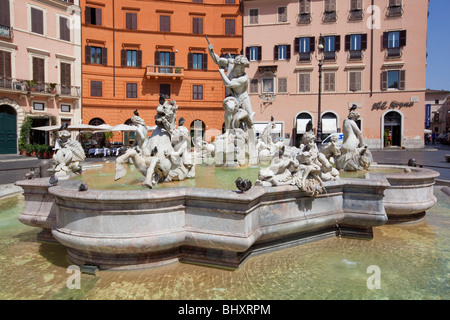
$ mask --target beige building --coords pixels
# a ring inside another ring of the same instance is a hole
[[[443,90],[426,90],[425,100],[425,104],[426,108],[429,108],[429,124],[427,128],[427,118],[426,121],[426,128],[436,133],[438,135],[447,133],[450,129],[450,123],[448,120],[448,116],[450,97],[450,92]]]
[[[322,127],[322,139],[333,132],[339,132],[351,106],[356,105],[361,116],[360,125],[367,144],[372,148],[394,147],[419,148],[424,146],[424,121],[427,18],[428,0],[275,0],[245,0],[244,5],[244,51],[250,61],[250,68],[247,73],[250,79],[249,89],[258,129],[262,128],[272,115],[277,121],[281,137],[299,143],[307,122],[311,119],[316,131],[319,123],[319,95],[320,99],[320,123]],[[319,62],[321,65],[321,80],[319,89]]]

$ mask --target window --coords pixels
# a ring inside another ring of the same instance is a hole
[[[401,16],[403,12],[402,5],[402,0],[389,0],[389,4],[387,10],[387,16],[390,17],[396,17]]]
[[[44,28],[43,15],[43,11],[32,7],[31,10],[31,30],[33,33],[44,34]]]
[[[287,7],[278,7],[278,23],[287,22]]]
[[[126,29],[129,30],[136,30],[137,28],[137,13],[128,13],[127,11],[126,16]]]
[[[334,92],[335,90],[335,81],[336,75],[337,74],[329,72],[331,73],[324,73],[324,92]]]
[[[225,0],[225,4],[235,4],[235,0]]]
[[[384,32],[383,35],[383,48],[387,50],[387,57],[397,57],[401,56],[401,48],[405,46],[406,46],[406,30],[401,30],[403,31],[398,31]]]
[[[319,43],[323,44],[324,46],[324,60],[335,60],[336,56],[335,52],[340,50],[340,36],[327,36],[319,38]]]
[[[95,8],[86,6],[85,13],[85,20],[86,24],[96,25],[101,26],[102,24],[102,10],[98,8]]]
[[[194,3],[203,3],[203,0],[193,0]]]
[[[337,20],[336,7],[336,0],[325,0],[324,2],[324,6],[323,21],[326,22],[334,22]]]
[[[91,80],[91,96],[94,97],[102,97],[102,82],[100,81],[95,81]]]
[[[309,24],[311,21],[311,1],[309,0],[299,0],[299,10],[298,23],[301,24]]]
[[[362,20],[363,18],[363,0],[351,0],[350,3],[350,9],[349,16],[349,20],[353,21],[358,20]]]
[[[0,0],[0,37],[11,38],[11,32],[10,17],[10,13],[9,0]]]
[[[60,63],[60,67],[61,71],[60,72],[61,94],[70,95],[71,93],[71,65],[67,63]]]
[[[42,58],[33,57],[32,60],[32,68],[33,76],[32,80],[34,80],[37,84],[36,89],[39,91],[43,91],[43,87],[45,80],[45,60]]]
[[[196,34],[203,34],[203,18],[193,18],[193,33]]]
[[[259,81],[258,79],[251,79],[250,81],[250,85],[249,92],[252,93],[258,93],[258,89]]]
[[[203,100],[203,85],[193,85],[193,100]]]
[[[310,73],[300,73],[299,76],[299,92],[310,92]]]
[[[161,95],[166,99],[170,99],[171,91],[171,89],[170,84],[160,84],[160,95]]]
[[[197,53],[189,53],[188,56],[188,68],[191,70],[207,70],[207,54]]]
[[[357,71],[353,72],[349,72],[349,91],[353,91],[353,92],[362,90],[362,72],[360,71]]]
[[[142,51],[140,50],[132,50],[122,49],[121,52],[121,66],[124,67],[142,67]]]
[[[262,92],[265,93],[274,93],[274,80],[273,78],[269,78],[267,79],[262,79]]]
[[[246,55],[248,60],[251,61],[257,61],[261,60],[262,51],[262,47],[260,46],[253,46],[251,47],[247,47],[246,50]]]
[[[126,98],[137,98],[137,83],[127,83],[126,86]]]
[[[404,90],[405,88],[405,70],[388,70],[390,71],[386,71],[382,72],[381,77],[381,83],[382,81],[381,89],[384,91],[390,89]]]
[[[3,77],[11,77],[11,53],[9,52],[4,51],[0,51],[0,81],[4,80],[3,79]],[[3,81],[0,85],[4,87],[3,84],[4,84]]]
[[[59,37],[61,40],[70,41],[70,34],[69,23],[69,19],[64,17],[59,17],[59,23],[60,37]]]
[[[233,19],[225,19],[225,34],[228,35],[235,35],[235,20]]]
[[[106,65],[107,63],[107,48],[105,47],[85,46],[85,55],[86,53],[85,59],[86,63],[101,64]]]
[[[249,9],[249,24],[258,24],[259,16],[259,9]]]
[[[170,27],[170,23],[171,17],[169,16],[165,16],[161,15],[160,18],[160,31],[165,32],[169,32],[171,31]]]
[[[278,45],[274,47],[274,60],[285,60],[290,59],[291,53],[290,45]]]
[[[45,104],[42,102],[33,102],[33,110],[40,111],[44,111],[45,107]]]
[[[345,38],[345,50],[350,52],[349,54],[349,58],[352,59],[361,59],[362,57],[362,51],[367,49],[367,34],[355,34],[353,35],[346,35]]]
[[[294,49],[295,53],[299,53],[299,61],[311,61],[311,57],[310,53],[315,51],[315,38],[313,37],[300,37],[295,39],[295,44]]]
[[[61,104],[60,107],[60,111],[63,112],[71,112],[71,105],[65,104]]]
[[[278,93],[286,93],[288,92],[287,87],[287,78],[279,78],[278,81]]]

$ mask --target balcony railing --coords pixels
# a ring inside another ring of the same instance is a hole
[[[12,39],[13,37],[13,28],[9,26],[0,25],[0,38]]]
[[[361,50],[350,50],[349,52],[348,59],[351,60],[362,60],[363,56],[363,54]]]
[[[324,61],[335,61],[336,59],[336,52],[334,51],[325,51],[323,54]]]
[[[299,62],[310,62],[311,60],[311,53],[309,52],[300,52],[299,55]]]
[[[311,14],[309,13],[298,14],[298,18],[297,20],[298,24],[307,24],[311,23]]]
[[[391,6],[387,8],[387,11],[386,16],[389,17],[398,17],[403,15],[403,9],[401,5],[399,6]]]
[[[81,95],[80,87],[61,85],[53,83],[38,82],[30,80],[26,80],[0,76],[0,90],[6,90],[21,93],[25,93],[29,92],[38,93],[49,95],[54,95],[76,97],[80,97]]]
[[[337,15],[336,11],[327,11],[329,12],[324,12],[323,17],[323,22],[336,22],[337,20]]]
[[[183,78],[184,76],[184,67],[180,66],[173,66],[151,65],[147,65],[146,68],[146,76],[149,77],[166,77],[179,78]]]
[[[359,9],[355,10],[350,10],[348,19],[351,21],[353,21],[362,20],[364,15],[362,9]]]
[[[397,58],[401,57],[402,53],[402,51],[400,47],[396,48],[387,48],[386,51],[386,58]]]

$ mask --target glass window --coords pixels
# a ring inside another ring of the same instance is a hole
[[[399,72],[398,70],[396,71],[388,71],[388,88],[394,89],[398,89],[399,87]]]
[[[285,45],[279,45],[278,48],[278,59],[281,60],[286,60],[287,58],[287,46]]]
[[[136,67],[137,65],[137,51],[135,50],[127,50],[127,66]]]
[[[324,38],[325,44],[325,51],[328,52],[334,52],[335,50],[335,37],[333,36],[327,36]]]
[[[388,48],[399,48],[400,46],[400,32],[396,31],[397,32],[389,32],[388,41]]]
[[[310,51],[310,38],[300,38],[300,52],[303,53],[309,53]]]
[[[193,56],[193,69],[202,69],[203,67],[203,54],[198,53],[194,53]]]
[[[101,64],[102,63],[101,59],[102,55],[102,48],[98,47],[91,47],[91,63]]]
[[[233,19],[226,19],[225,22],[225,34],[228,35],[235,35],[235,20]]]
[[[203,100],[203,85],[193,85],[193,100]]]
[[[127,83],[126,86],[126,97],[129,98],[137,98],[137,84],[135,83]]]
[[[60,106],[61,112],[71,112],[71,107],[72,106],[63,104]]]
[[[34,102],[33,105],[33,109],[39,111],[44,111],[45,106],[44,103],[40,102]]]
[[[160,16],[160,31],[168,32],[172,31],[170,29],[170,16]]]
[[[250,61],[257,61],[258,59],[258,47],[250,47]]]
[[[351,35],[350,38],[350,50],[355,51],[360,51],[361,49],[361,35],[357,34],[359,35]]]

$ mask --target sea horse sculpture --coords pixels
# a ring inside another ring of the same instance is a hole
[[[85,153],[81,145],[78,141],[71,139],[71,133],[66,129],[67,125],[62,125],[59,134],[58,144],[61,147],[53,156],[54,169],[53,170],[55,175],[59,177],[69,177],[78,174],[82,172],[82,165],[85,159]]]

